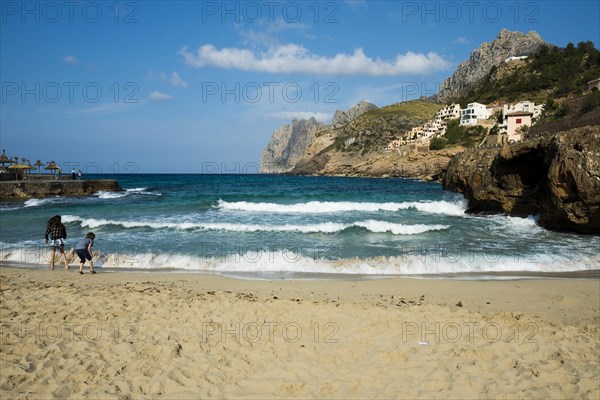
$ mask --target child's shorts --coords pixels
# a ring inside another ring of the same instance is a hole
[[[64,241],[61,239],[54,239],[56,240],[51,240],[50,245],[52,250],[60,250],[61,252],[64,251]]]
[[[81,264],[82,263],[85,263],[86,260],[92,260],[92,257],[87,249],[77,249],[76,252],[80,259]]]

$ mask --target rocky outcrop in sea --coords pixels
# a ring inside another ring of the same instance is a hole
[[[539,215],[539,226],[552,229],[595,234],[600,234],[600,125],[571,130],[544,137],[529,139],[498,149],[481,149],[466,151],[454,157],[449,163],[443,182],[444,189],[464,194],[469,203],[468,213],[505,213],[516,216]]]

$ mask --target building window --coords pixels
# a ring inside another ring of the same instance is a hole
[[[521,124],[522,123],[522,119],[521,118],[517,118],[516,120],[516,124]]]

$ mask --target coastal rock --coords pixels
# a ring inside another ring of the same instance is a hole
[[[314,139],[315,133],[325,125],[312,118],[307,120],[303,119],[298,120],[294,119],[291,124],[282,126],[273,133],[270,141],[261,154],[260,161],[260,170],[264,173],[285,173],[292,169],[299,160],[306,155],[306,151],[311,142]]]
[[[464,149],[460,147],[424,153],[412,153],[407,156],[401,156],[396,152],[382,152],[378,154],[371,154],[362,156],[356,154],[348,155],[338,152],[334,152],[318,155],[307,160],[300,161],[289,173],[297,175],[323,175],[385,177],[395,177],[418,178],[428,180],[437,180],[442,175],[453,156]]]
[[[123,190],[117,181],[105,179],[107,180],[64,180],[34,181],[0,182],[0,199],[42,198],[52,196],[82,196],[91,195],[100,191],[108,191],[115,192]]]
[[[309,151],[316,138],[316,133],[324,129],[334,129],[348,124],[366,112],[378,108],[374,104],[364,101],[362,101],[346,111],[339,110],[335,112],[332,125],[326,125],[317,121],[313,118],[308,119],[292,120],[292,123],[281,127],[274,131],[268,144],[261,154],[260,159],[260,170],[264,173],[286,173],[292,171],[299,161],[313,155]]]
[[[377,106],[369,102],[364,101],[360,101],[360,102],[348,110],[347,111],[337,110],[334,114],[332,122],[333,127],[337,128],[347,124],[351,122],[359,116],[368,111],[377,108]]]
[[[500,33],[498,37],[491,42],[485,42],[478,48],[472,52],[470,58],[466,61],[460,64],[454,74],[447,79],[441,84],[439,92],[437,96],[438,101],[446,103],[453,101],[460,96],[462,92],[486,76],[494,66],[498,66],[503,64],[507,58],[515,56],[526,56],[534,53],[545,43],[539,34],[532,30],[527,34],[519,32],[513,32],[503,29]]]
[[[600,233],[600,126],[590,126],[559,133],[549,136],[529,139],[498,149],[479,149],[466,151],[455,156],[449,164],[443,180],[443,189],[463,193],[469,202],[468,212],[475,213],[483,212],[502,213],[524,217],[531,215],[539,215],[538,225],[552,229],[565,230],[583,233]]]

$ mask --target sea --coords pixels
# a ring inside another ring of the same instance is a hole
[[[117,179],[125,192],[101,192],[88,197],[58,197],[0,202],[0,260],[3,265],[48,268],[49,250],[43,239],[47,219],[60,214],[69,234],[65,245],[68,251],[89,232],[95,232],[95,267],[106,272],[133,271],[145,272],[162,271],[217,274],[249,279],[328,279],[332,277],[372,278],[392,276],[435,277],[457,277],[469,279],[501,279],[513,277],[558,276],[565,273],[587,273],[600,270],[600,237],[551,231],[537,226],[535,215],[523,218],[500,215],[470,215],[466,213],[467,203],[461,195],[443,191],[440,184],[413,179],[389,178],[306,177],[278,175],[123,174],[119,175],[86,176],[89,179]]]

